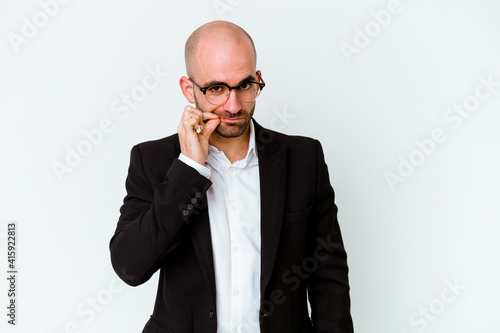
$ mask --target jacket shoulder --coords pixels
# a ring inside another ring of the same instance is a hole
[[[167,137],[162,138],[154,140],[146,141],[135,145],[134,148],[140,151],[141,155],[146,156],[159,156],[167,154],[168,155],[173,154],[177,156],[180,152],[180,146],[178,136],[178,134],[174,134]]]
[[[317,141],[316,139],[309,137],[297,135],[290,135],[279,132],[274,131],[270,131],[275,134],[274,135],[277,141],[284,144],[299,145],[315,145]]]
[[[316,152],[318,145],[320,145],[319,140],[309,137],[297,135],[291,135],[271,130],[266,129],[268,135],[272,137],[276,143],[280,145],[285,146],[289,152],[294,151],[306,153],[307,152]]]
[[[131,164],[139,164],[148,179],[149,183],[153,185],[153,189],[158,184],[164,181],[168,170],[172,164],[178,157],[180,153],[180,147],[177,134],[176,134],[163,138],[144,142],[137,144],[132,148],[131,155]]]

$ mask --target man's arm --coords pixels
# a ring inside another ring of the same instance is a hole
[[[341,233],[337,219],[337,207],[334,202],[334,191],[330,184],[329,175],[320,143],[316,141],[318,161],[318,171],[317,188],[312,223],[309,227],[309,251],[318,263],[318,269],[311,274],[308,284],[308,290],[314,328],[316,333],[353,333],[353,325],[350,313],[350,302],[348,276],[347,256],[343,244]]]
[[[142,157],[139,144],[132,149],[130,165],[126,184],[127,194],[120,210],[121,214],[115,233],[110,242],[111,259],[114,270],[123,281],[130,285],[137,286],[147,281],[167,260],[168,255],[174,250],[186,233],[187,225],[193,220],[193,215],[201,205],[206,205],[206,190],[210,187],[211,182],[194,169],[177,159],[172,164],[167,173],[164,181],[153,188],[144,170]]]

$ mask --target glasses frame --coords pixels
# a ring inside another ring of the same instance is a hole
[[[237,91],[242,85],[250,83],[254,83],[258,85],[260,90],[259,91],[256,96],[255,99],[249,102],[242,101],[240,100],[242,102],[249,103],[253,102],[259,97],[260,93],[263,89],[265,87],[265,83],[261,76],[257,71],[256,73],[257,75],[262,82],[250,81],[245,81],[236,86],[232,87],[225,83],[224,82],[218,83],[213,84],[205,87],[201,87],[190,78],[189,79],[205,96],[205,97],[210,104],[215,105],[221,105],[226,103],[230,96],[231,90],[235,89]],[[222,103],[218,104],[211,103],[206,96],[206,93],[208,89],[214,86],[219,86],[221,85],[227,87],[229,90],[229,94],[227,95],[227,99]],[[238,98],[239,100],[239,97],[237,93]]]

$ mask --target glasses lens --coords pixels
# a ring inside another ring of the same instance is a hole
[[[241,101],[246,102],[251,102],[255,100],[257,98],[260,91],[260,87],[255,83],[243,83],[238,89],[238,96]]]
[[[228,98],[229,94],[229,88],[223,85],[216,85],[211,87],[206,91],[206,97],[208,101],[212,104],[217,105],[224,104]]]

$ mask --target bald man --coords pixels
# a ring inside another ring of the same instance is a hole
[[[338,222],[334,196],[320,143],[310,138],[289,136],[263,128],[253,118],[257,98],[265,85],[262,73],[256,69],[256,51],[251,37],[240,27],[224,21],[214,21],[199,27],[187,40],[185,52],[187,77],[180,78],[180,87],[187,100],[194,106],[185,106],[176,134],[159,140],[142,143],[133,147],[126,185],[127,192],[115,233],[110,242],[111,259],[114,269],[123,281],[133,286],[147,282],[156,271],[160,270],[158,290],[153,313],[142,332],[169,333],[286,333],[317,332],[342,333],[353,332],[350,304],[347,261]]]

